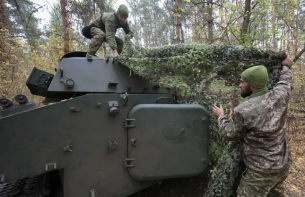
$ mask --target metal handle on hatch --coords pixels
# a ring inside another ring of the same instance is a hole
[[[158,103],[158,101],[167,99],[169,104],[171,100],[171,98],[169,97],[158,97],[160,98],[156,99],[155,103]]]

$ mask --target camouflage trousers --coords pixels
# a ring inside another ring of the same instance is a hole
[[[242,175],[237,191],[237,196],[240,197],[283,197],[285,196],[284,187],[284,182],[288,175],[289,171],[290,170],[286,170],[282,172],[274,174],[263,174],[255,172],[249,169],[247,169]]]
[[[90,31],[90,33],[93,38],[92,37],[91,42],[89,45],[89,49],[87,53],[87,56],[91,55],[94,56],[100,47],[101,47],[102,43],[106,41],[106,36],[104,32],[100,29],[96,27],[92,27]],[[119,54],[122,52],[124,42],[123,44],[123,41],[121,39],[115,36],[115,38],[117,45],[117,50]]]

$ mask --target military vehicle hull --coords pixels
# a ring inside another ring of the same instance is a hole
[[[152,88],[140,89],[146,92],[134,92],[129,88],[130,92],[114,91],[108,92],[103,89],[100,93],[98,87],[84,94],[83,89],[86,89],[86,77],[73,76],[74,85],[81,83],[83,87],[76,91],[62,83],[63,74],[58,70],[63,69],[65,73],[77,73],[73,68],[69,69],[61,63],[48,88],[46,100],[50,101],[60,99],[61,101],[42,107],[34,109],[29,109],[0,118],[0,182],[8,184],[12,181],[43,174],[58,172],[57,186],[57,192],[52,191],[52,179],[46,180],[40,193],[44,196],[127,196],[152,185],[163,179],[170,178],[195,176],[204,171],[208,164],[207,145],[209,115],[206,109],[199,105],[177,104],[174,96],[164,90],[156,91],[151,83]],[[13,191],[7,189],[3,183],[1,192],[3,196]],[[104,65],[99,63],[106,60],[92,60],[96,62],[96,69]],[[72,57],[62,62],[76,61]],[[77,61],[89,62],[85,57]],[[112,84],[124,84],[114,80]],[[121,75],[117,80],[126,80]],[[128,69],[125,78],[130,77]],[[116,65],[124,70],[123,65]],[[110,87],[108,80],[105,87]],[[79,96],[71,97],[72,93]],[[102,86],[102,82],[95,85]],[[81,70],[86,67],[79,66]],[[66,95],[72,98],[66,99]],[[141,82],[138,86],[145,84]],[[94,84],[91,80],[90,85]],[[116,89],[121,88],[117,85]]]

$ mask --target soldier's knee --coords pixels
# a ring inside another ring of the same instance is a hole
[[[103,33],[98,33],[93,36],[94,39],[103,40],[105,38],[105,34]]]
[[[93,38],[94,39],[104,39],[105,35],[105,34],[101,29],[94,27],[92,27],[90,31],[91,35]]]

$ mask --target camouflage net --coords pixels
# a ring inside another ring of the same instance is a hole
[[[241,142],[230,142],[224,151],[223,156],[219,159],[217,164],[212,173],[211,179],[206,193],[205,192],[205,197],[222,197],[237,196],[236,192],[239,182],[242,173],[245,169],[244,163],[242,161],[242,147]]]
[[[240,76],[241,72],[250,67],[256,65],[264,65],[268,70],[269,75],[268,88],[270,89],[277,83],[279,76],[279,70],[281,63],[287,56],[284,52],[277,52],[264,50],[254,47],[232,46],[224,45],[186,44],[149,48],[144,48],[136,46],[128,40],[124,46],[123,51],[117,61],[126,66],[134,72],[155,84],[157,84],[161,87],[169,88],[171,92],[176,95],[179,103],[196,103],[204,105],[211,112],[211,107],[215,102],[214,95],[206,89],[212,81],[216,79],[220,79],[225,80],[226,84],[230,86],[238,84],[240,80]],[[241,154],[242,148],[240,142],[230,142],[224,150],[221,156],[213,170],[207,191],[205,197],[227,197],[236,195],[235,191],[238,185],[239,179],[244,167],[241,161]],[[215,133],[219,134],[217,126],[217,119],[212,116],[210,126],[210,136]],[[219,144],[225,142],[224,138],[221,135],[222,141],[215,138],[209,140],[214,140],[214,144]]]
[[[239,82],[241,72],[247,68],[256,65],[263,65],[267,67],[270,77],[269,88],[275,84],[279,74],[273,71],[278,68],[282,60],[286,58],[285,52],[281,52],[265,51],[255,47],[232,46],[222,45],[201,45],[197,44],[189,45],[184,44],[150,48],[145,48],[137,47],[128,40],[124,46],[123,51],[118,60],[119,62],[128,67],[137,74],[149,80],[153,83],[158,84],[162,87],[168,88],[181,100],[186,99],[191,93],[193,88],[203,80],[210,82],[214,79],[224,79],[229,86]]]

